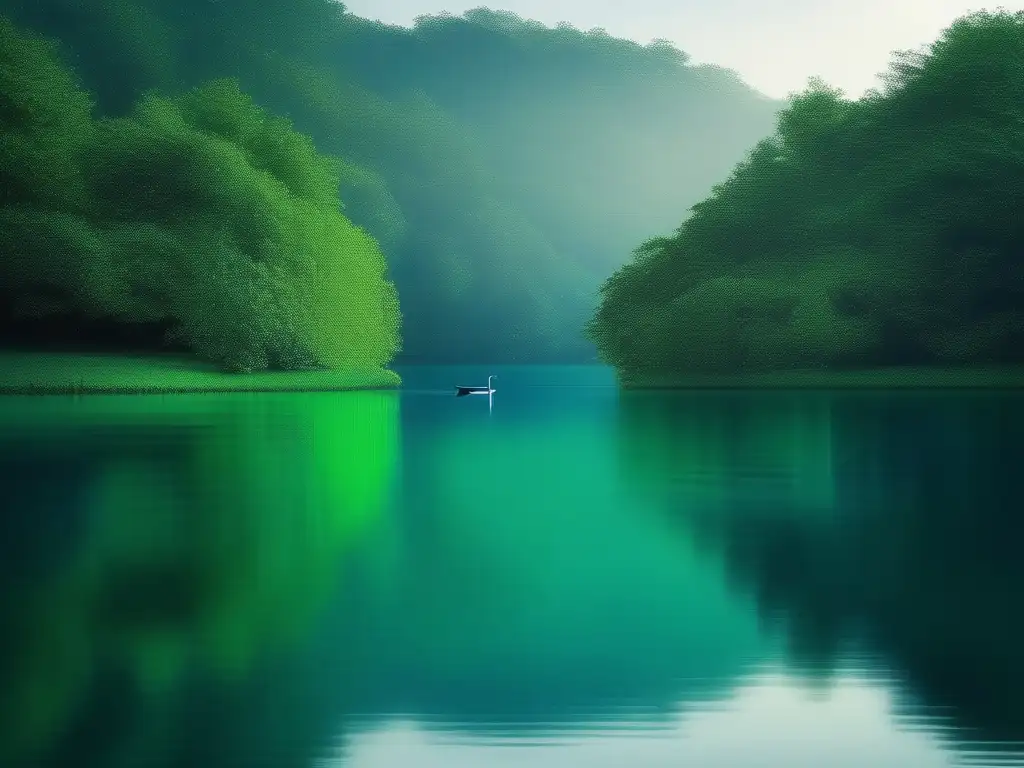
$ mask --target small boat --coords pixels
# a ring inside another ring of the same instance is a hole
[[[498,377],[495,374],[488,377],[488,382],[486,386],[465,386],[455,385],[456,391],[456,396],[460,397],[468,395],[492,395],[496,390],[492,387],[491,380]]]

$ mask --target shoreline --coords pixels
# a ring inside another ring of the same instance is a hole
[[[1024,389],[1024,366],[988,366],[975,368],[944,368],[902,367],[838,371],[816,370],[800,370],[742,374],[690,374],[675,372],[640,374],[616,374],[619,385],[623,390],[692,389],[814,389],[880,390],[989,389]]]
[[[0,396],[89,395],[169,395],[173,394],[398,390],[402,380],[396,372],[385,368],[302,371],[268,371],[249,373],[225,373],[199,360],[183,355],[26,352],[1,351],[0,356]]]

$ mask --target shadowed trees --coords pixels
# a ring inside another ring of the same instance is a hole
[[[587,328],[603,359],[627,372],[645,369],[736,372],[748,370],[905,364],[936,365],[1019,362],[1024,354],[1024,273],[1019,254],[1024,241],[1016,212],[1024,200],[1019,180],[1024,145],[1019,94],[1024,43],[1024,14],[976,13],[956,21],[926,53],[897,53],[882,90],[853,102],[816,80],[780,114],[775,134],[758,145],[671,236],[650,240],[602,286],[602,304]]]

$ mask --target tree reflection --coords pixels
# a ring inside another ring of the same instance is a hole
[[[1024,424],[1024,398],[1016,394],[925,393],[761,394],[624,397],[621,406],[623,468],[629,477],[672,509],[672,517],[708,546],[723,553],[734,586],[757,597],[763,615],[784,624],[790,639],[789,657],[812,678],[835,670],[843,654],[861,651],[880,652],[907,680],[905,709],[919,699],[931,712],[943,707],[953,718],[958,739],[1009,743],[1024,740],[1024,709],[1015,693],[1024,682],[1024,664],[1019,651],[1024,639],[1024,620],[1016,607],[1024,581],[1024,561],[1019,556],[1021,435]],[[817,423],[816,439],[791,452],[795,434],[808,435],[810,423]],[[774,481],[758,471],[769,459],[777,466]],[[749,444],[767,447],[763,455],[743,451]]]
[[[386,508],[397,460],[397,395],[385,391],[340,394],[175,396],[170,398],[7,399],[3,404],[0,476],[14,503],[3,520],[5,548],[15,555],[2,571],[0,678],[4,692],[0,715],[0,763],[13,766],[70,750],[106,765],[102,755],[129,764],[175,764],[171,722],[181,715],[176,703],[201,679],[208,698],[231,699],[224,690],[246,686],[260,662],[303,640],[339,586],[339,561]],[[103,732],[119,734],[101,750]]]
[[[382,725],[392,716],[478,739],[578,737],[614,723],[638,729],[665,727],[681,708],[698,707],[727,696],[755,659],[770,650],[746,601],[733,600],[711,563],[669,532],[663,518],[636,510],[616,479],[615,442],[604,421],[545,400],[542,408],[562,411],[553,417],[527,407],[509,419],[437,418],[429,432],[429,450],[411,451],[403,468],[407,490],[397,522],[416,539],[403,551],[388,593],[368,598],[365,588],[348,598],[359,607],[360,627],[353,641],[360,711]],[[352,560],[357,573],[372,573],[377,565],[363,560],[387,549],[376,541]]]

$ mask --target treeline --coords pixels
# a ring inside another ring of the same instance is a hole
[[[603,285],[601,306],[587,327],[603,359],[629,376],[649,371],[731,372],[790,368],[1007,363],[1024,361],[1024,217],[1024,105],[1024,13],[981,12],[959,19],[926,51],[897,53],[880,89],[852,102],[821,82],[814,82],[779,115],[775,134],[758,145],[671,236],[650,239]]]
[[[72,315],[162,326],[200,356],[231,370],[378,367],[390,361],[398,345],[399,313],[394,285],[385,278],[386,264],[377,243],[340,212],[337,187],[347,168],[322,154],[286,120],[263,112],[232,80],[216,80],[172,98],[147,93],[122,117],[94,118],[91,99],[57,57],[54,46],[0,18],[0,125],[4,140],[0,172],[0,296],[13,316]]]
[[[79,74],[103,119],[127,117],[143,97],[175,99],[191,89],[230,77],[267,114],[284,116],[322,152],[343,159],[335,165],[345,217],[379,242],[402,302],[404,354],[414,361],[586,360],[595,353],[580,331],[596,306],[599,282],[646,233],[671,226],[678,211],[698,201],[756,140],[769,132],[779,104],[748,90],[731,72],[687,65],[685,55],[664,42],[644,46],[567,26],[551,29],[483,8],[464,15],[421,18],[414,29],[383,26],[351,15],[333,0],[100,0],[86,4],[65,0],[0,0],[0,6],[17,22],[60,41],[65,61]]]

